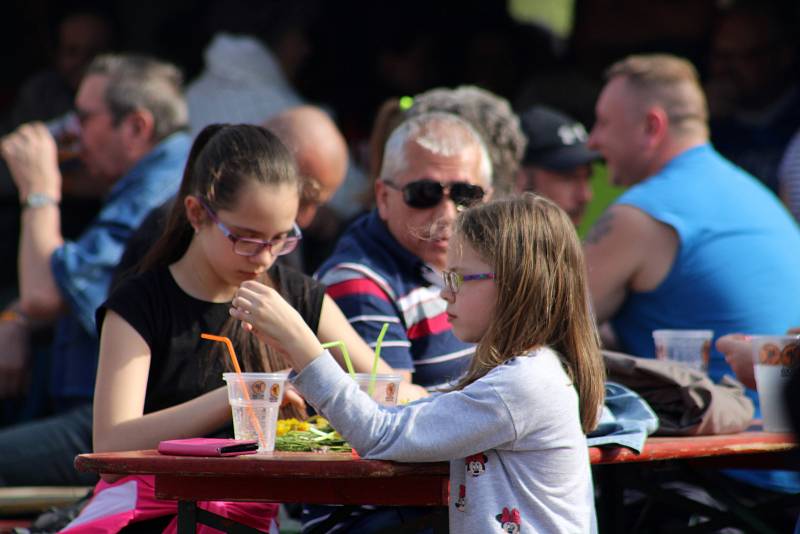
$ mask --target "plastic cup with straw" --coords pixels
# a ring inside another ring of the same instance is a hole
[[[208,340],[222,342],[227,346],[228,352],[235,372],[238,377],[243,396],[247,402],[246,407],[247,412],[253,426],[258,436],[258,440],[260,444],[266,443],[262,428],[250,402],[250,397],[248,389],[242,376],[242,372],[232,344],[229,338],[205,333],[201,333],[201,338]]]
[[[371,398],[374,395],[376,386],[378,366],[380,359],[381,348],[384,337],[389,326],[389,323],[384,323],[378,337],[374,353],[375,354],[372,367],[370,373],[356,373],[345,344],[341,341],[333,341],[321,344],[323,348],[330,348],[337,347],[341,349],[348,372],[352,379],[358,382],[363,386],[363,378],[367,377],[367,388],[366,392]],[[395,381],[398,385],[401,379],[398,375],[386,375],[388,379]]]

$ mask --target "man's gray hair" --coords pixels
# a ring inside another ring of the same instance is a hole
[[[453,114],[441,112],[429,112],[407,119],[392,132],[386,143],[380,177],[384,179],[391,179],[405,171],[408,166],[406,146],[411,142],[434,154],[445,156],[455,156],[468,149],[477,148],[480,153],[480,179],[485,186],[492,185],[492,164],[485,144],[479,134],[468,122]]]
[[[527,143],[527,139],[521,128],[519,120],[507,100],[491,92],[476,86],[464,85],[452,89],[443,87],[435,88],[414,96],[413,106],[406,112],[408,117],[435,111],[452,113],[466,120],[481,136],[485,143],[492,162],[495,194],[499,191],[504,193],[510,191],[518,172],[523,154]]]
[[[186,128],[188,121],[188,109],[183,93],[183,78],[181,73],[174,65],[144,56],[127,54],[104,54],[95,58],[87,69],[86,75],[100,75],[109,77],[105,93],[105,102],[108,107],[114,123],[118,124],[128,114],[137,109],[144,109],[152,114],[154,121],[153,141],[158,142],[176,131]]]

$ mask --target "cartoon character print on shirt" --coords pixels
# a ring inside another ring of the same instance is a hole
[[[519,510],[515,508],[510,509],[504,506],[502,513],[497,515],[496,518],[500,523],[502,532],[509,534],[520,534],[521,530],[521,518]]]
[[[458,511],[463,512],[465,511],[466,503],[466,490],[465,485],[461,484],[459,487],[459,497],[455,502],[455,506]]]
[[[477,477],[486,472],[486,464],[488,461],[488,456],[484,453],[479,453],[466,457],[465,461],[467,472],[474,477]]]

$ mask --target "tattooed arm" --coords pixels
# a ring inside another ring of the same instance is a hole
[[[595,223],[584,243],[590,291],[598,323],[603,323],[612,317],[622,305],[629,291],[648,291],[656,288],[669,272],[679,245],[677,234],[671,227],[657,221],[637,208],[626,205],[612,205]]]

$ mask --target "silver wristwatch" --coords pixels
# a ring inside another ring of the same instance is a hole
[[[35,192],[27,196],[22,204],[22,209],[31,208],[37,208],[53,204],[56,205],[60,202],[48,194]]]

